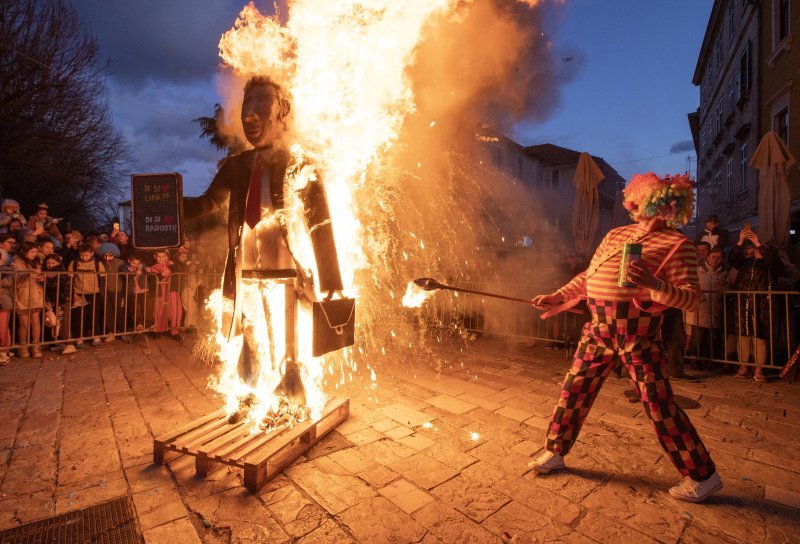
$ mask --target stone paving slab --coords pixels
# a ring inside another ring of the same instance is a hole
[[[351,417],[255,495],[244,489],[240,471],[215,464],[206,478],[196,478],[192,457],[169,454],[167,466],[152,466],[152,437],[215,410],[223,401],[206,387],[210,368],[192,359],[190,347],[160,338],[149,345],[105,344],[68,356],[47,356],[42,360],[15,360],[0,369],[0,530],[125,495],[132,496],[145,542],[205,543],[250,542],[323,544],[346,542],[497,543],[552,542],[744,542],[749,543],[800,542],[800,409],[800,385],[783,383],[760,384],[711,375],[698,384],[676,383],[672,387],[713,454],[726,488],[704,506],[673,501],[666,490],[680,478],[659,447],[639,403],[629,403],[624,395],[628,380],[607,380],[562,474],[542,476],[527,470],[527,460],[541,450],[544,433],[567,366],[563,353],[486,340],[434,344],[410,357],[387,358],[378,371],[378,389],[356,382],[342,392],[351,397]]]

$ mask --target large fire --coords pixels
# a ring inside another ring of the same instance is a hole
[[[313,253],[305,228],[299,199],[290,197],[320,172],[328,196],[346,296],[356,297],[366,312],[393,299],[398,308],[404,284],[394,285],[386,278],[399,276],[404,261],[415,261],[421,274],[436,266],[469,263],[459,256],[446,258],[445,246],[461,224],[468,233],[461,240],[472,239],[475,228],[464,219],[475,212],[466,205],[432,190],[431,194],[460,208],[442,220],[441,228],[422,228],[422,234],[402,233],[404,249],[386,225],[397,207],[404,177],[410,176],[424,187],[422,172],[432,161],[414,160],[417,172],[409,174],[407,166],[397,167],[398,158],[414,152],[399,139],[406,123],[419,108],[414,81],[409,72],[422,44],[437,32],[436,25],[457,25],[468,19],[473,5],[499,20],[483,39],[492,40],[491,31],[509,39],[508,51],[488,58],[502,66],[493,70],[492,77],[512,69],[515,48],[522,49],[521,31],[511,32],[515,17],[502,18],[494,0],[289,0],[287,14],[266,17],[251,3],[243,9],[233,28],[222,36],[219,46],[222,59],[238,89],[252,75],[268,75],[289,91],[292,98],[293,125],[288,136],[293,161],[286,176],[289,188],[284,216],[294,257],[316,277]],[[245,315],[265,316],[251,323],[263,364],[257,391],[242,382],[237,373],[237,360],[243,337],[228,339],[219,332],[214,338],[224,367],[211,384],[227,396],[229,412],[234,412],[245,398],[255,399],[250,415],[255,429],[287,412],[286,400],[273,391],[281,379],[285,322],[283,312],[261,310],[262,302],[257,289],[244,299]],[[325,382],[341,385],[357,370],[356,361],[363,348],[318,359],[310,355],[311,316],[301,310],[298,325],[299,369],[305,390],[306,406],[289,408],[296,418],[317,417],[326,403]],[[271,308],[283,308],[283,285],[260,287]],[[466,98],[483,89],[476,83],[471,93],[448,91],[461,102],[450,109],[467,106]],[[210,298],[210,306],[219,317],[224,312],[223,299],[218,291]],[[442,100],[444,83],[428,94],[428,108]],[[423,126],[430,131],[441,130],[435,119],[426,119]],[[432,170],[430,176],[447,181],[449,174]],[[383,323],[394,338],[398,323]],[[518,1],[529,10],[541,0]],[[446,62],[445,57],[430,56],[429,62]],[[375,371],[365,364],[374,383]],[[514,5],[514,0],[496,1]],[[225,108],[235,114],[235,106]]]

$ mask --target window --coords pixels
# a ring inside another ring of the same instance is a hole
[[[742,89],[741,72],[738,72],[735,77],[736,99],[738,101],[741,99],[742,95]]]
[[[494,148],[494,163],[496,167],[500,168],[502,165],[502,149],[498,146]]]
[[[716,132],[717,136],[722,130],[722,100],[720,99],[717,104],[716,109],[716,126],[715,124]]]
[[[740,148],[740,165],[739,188],[740,191],[744,191],[747,189],[748,173],[748,143],[745,142]]]
[[[727,114],[729,115],[733,114],[736,99],[735,95],[734,78],[732,75],[728,83],[728,103]]]
[[[559,186],[560,182],[560,171],[556,169],[555,169],[551,171],[551,188],[556,190]]]
[[[722,42],[722,39],[717,41],[716,48],[716,59],[717,71],[721,74],[723,70]]]
[[[726,167],[726,175],[725,188],[724,194],[730,199],[733,192],[733,159],[728,159]]]
[[[518,157],[518,178],[523,181],[523,161],[522,157]]]
[[[789,119],[789,111],[788,106],[780,110],[773,118],[773,128],[780,138],[788,145]]]
[[[732,44],[735,37],[735,3],[731,0],[728,5],[728,27],[729,39]]]
[[[776,22],[777,38],[777,42],[779,43],[789,35],[790,21],[789,4],[790,4],[789,0],[777,0],[777,18]]]
[[[721,172],[718,171],[714,177],[714,183],[716,187],[722,189],[721,193],[722,195],[722,201],[730,200],[730,188],[727,184],[723,185],[721,183]]]
[[[740,54],[740,87],[739,98],[741,99],[750,88],[751,82],[751,55],[752,43],[748,42]]]

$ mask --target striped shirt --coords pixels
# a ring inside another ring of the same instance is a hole
[[[650,301],[674,308],[692,310],[698,305],[700,298],[696,252],[692,243],[678,231],[666,227],[647,233],[636,224],[612,229],[604,238],[594,255],[587,270],[579,274],[558,291],[566,301],[584,295],[590,298],[607,301],[630,301],[637,297],[640,301]],[[681,244],[657,274],[660,284],[657,289],[649,289],[621,287],[617,285],[622,251],[625,243],[639,243],[643,245],[642,261],[654,274],[676,244]]]

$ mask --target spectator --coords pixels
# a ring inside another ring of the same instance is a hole
[[[133,253],[128,256],[126,265],[120,270],[127,274],[126,281],[126,295],[125,299],[127,323],[127,330],[132,331],[141,331],[146,328],[145,315],[145,311],[147,304],[146,297],[148,292],[147,283],[147,277],[143,269],[141,258],[137,254]]]
[[[97,255],[105,266],[105,283],[103,293],[103,314],[105,318],[105,326],[104,330],[106,342],[113,342],[115,338],[115,333],[122,330],[124,326],[124,310],[123,306],[124,292],[124,283],[119,275],[126,262],[119,258],[119,248],[111,242],[105,242],[97,249]]]
[[[729,243],[729,232],[719,226],[719,220],[717,215],[712,214],[705,220],[705,229],[697,235],[696,242],[707,242],[711,249],[718,247],[724,251]]]
[[[719,220],[717,215],[713,214],[708,216],[704,223],[704,229],[697,234],[696,242],[704,242],[708,244],[711,249],[719,247],[724,251],[730,240],[728,231],[719,226]]]
[[[697,309],[686,313],[687,330],[692,346],[692,353],[703,358],[720,358],[725,355],[723,350],[724,340],[723,328],[724,314],[723,291],[728,289],[728,272],[724,267],[724,254],[721,248],[716,248],[711,251],[706,259],[699,261],[698,274],[701,291],[701,301]]]
[[[56,250],[59,250],[63,245],[63,236],[59,230],[57,224],[53,223],[47,229],[47,233],[50,239],[53,243]]]
[[[40,238],[37,242],[38,250],[38,257],[42,266],[46,258],[54,253],[55,247],[52,241],[48,238]]]
[[[12,267],[15,272],[14,305],[19,323],[18,332],[18,339],[20,344],[19,357],[24,358],[31,356],[39,359],[42,355],[38,342],[41,338],[41,323],[40,318],[44,305],[44,293],[42,284],[43,278],[37,257],[38,249],[36,245],[25,241],[21,246],[19,251],[12,261]],[[31,350],[27,349],[30,344]]]
[[[747,293],[739,294],[735,302],[729,305],[731,314],[728,334],[735,337],[740,365],[737,377],[746,379],[750,376],[749,361],[752,355],[755,366],[754,379],[759,382],[768,381],[763,372],[763,368],[767,355],[767,340],[769,336],[772,305],[769,294],[748,294],[747,292],[772,290],[775,282],[781,275],[782,270],[776,249],[761,243],[756,234],[746,227],[740,233],[738,242],[733,248],[729,257],[732,265],[738,272],[732,286],[733,290]]]
[[[73,281],[71,275],[67,274],[63,263],[63,259],[59,254],[55,253],[46,258],[44,262],[45,290],[45,300],[46,306],[53,311],[60,320],[60,325],[53,333],[52,338],[45,336],[45,340],[55,340],[59,338],[66,340],[70,340],[71,314],[71,307],[70,300],[72,295]],[[68,342],[60,346],[54,346],[50,351],[61,351],[64,355],[76,352],[74,344]]]
[[[712,248],[708,242],[701,241],[696,243],[696,250],[697,254],[698,264],[705,262],[705,261],[709,254]]]
[[[19,204],[17,201],[10,199],[4,199],[0,205],[0,233],[4,234],[9,232],[9,224],[12,220],[16,219],[21,221],[20,208]]]
[[[124,231],[118,231],[115,238],[115,242],[119,249],[120,254],[119,258],[123,260],[127,260],[131,252],[131,246],[129,242],[129,238],[128,234]]]
[[[34,236],[38,237],[43,235],[49,238],[49,229],[54,225],[58,223],[58,219],[53,218],[48,215],[48,205],[45,203],[40,203],[37,208],[36,212],[28,219],[28,227]]]
[[[88,233],[85,239],[85,244],[89,245],[94,254],[100,246],[102,242],[101,242],[97,233]]]
[[[80,232],[74,229],[73,231],[66,233],[64,237],[64,247],[62,248],[63,266],[68,269],[72,262],[78,259],[78,248],[81,244],[82,240],[82,236]]]
[[[62,263],[62,257],[56,253],[52,253],[42,260],[42,268],[44,275],[45,312],[51,312],[57,318],[62,306],[66,301],[69,294],[69,280],[64,271]],[[46,318],[45,323],[43,338],[45,342],[52,342],[57,340],[59,329],[57,321],[53,323],[48,323]]]
[[[71,337],[81,339],[76,342],[79,347],[83,344],[82,337],[92,337],[92,345],[98,345],[101,341],[99,337],[101,330],[100,322],[101,318],[101,305],[100,286],[101,266],[99,261],[94,258],[94,251],[87,243],[78,248],[79,259],[71,263],[69,271],[75,273],[73,281],[73,299],[71,303],[72,310],[71,321],[72,328]]]
[[[16,245],[16,239],[12,234],[6,233],[4,234],[0,234],[0,268],[9,266],[13,255],[13,250]]]
[[[13,218],[8,224],[8,233],[14,235],[18,243],[24,241],[27,233],[27,230],[23,228],[22,220],[19,218]]]
[[[178,336],[178,329],[181,319],[181,307],[178,297],[177,284],[173,289],[170,279],[172,272],[169,263],[169,257],[166,250],[160,250],[155,253],[156,264],[147,271],[157,276],[157,284],[154,314],[156,332],[166,332],[168,321],[171,327],[170,334],[174,336]]]

